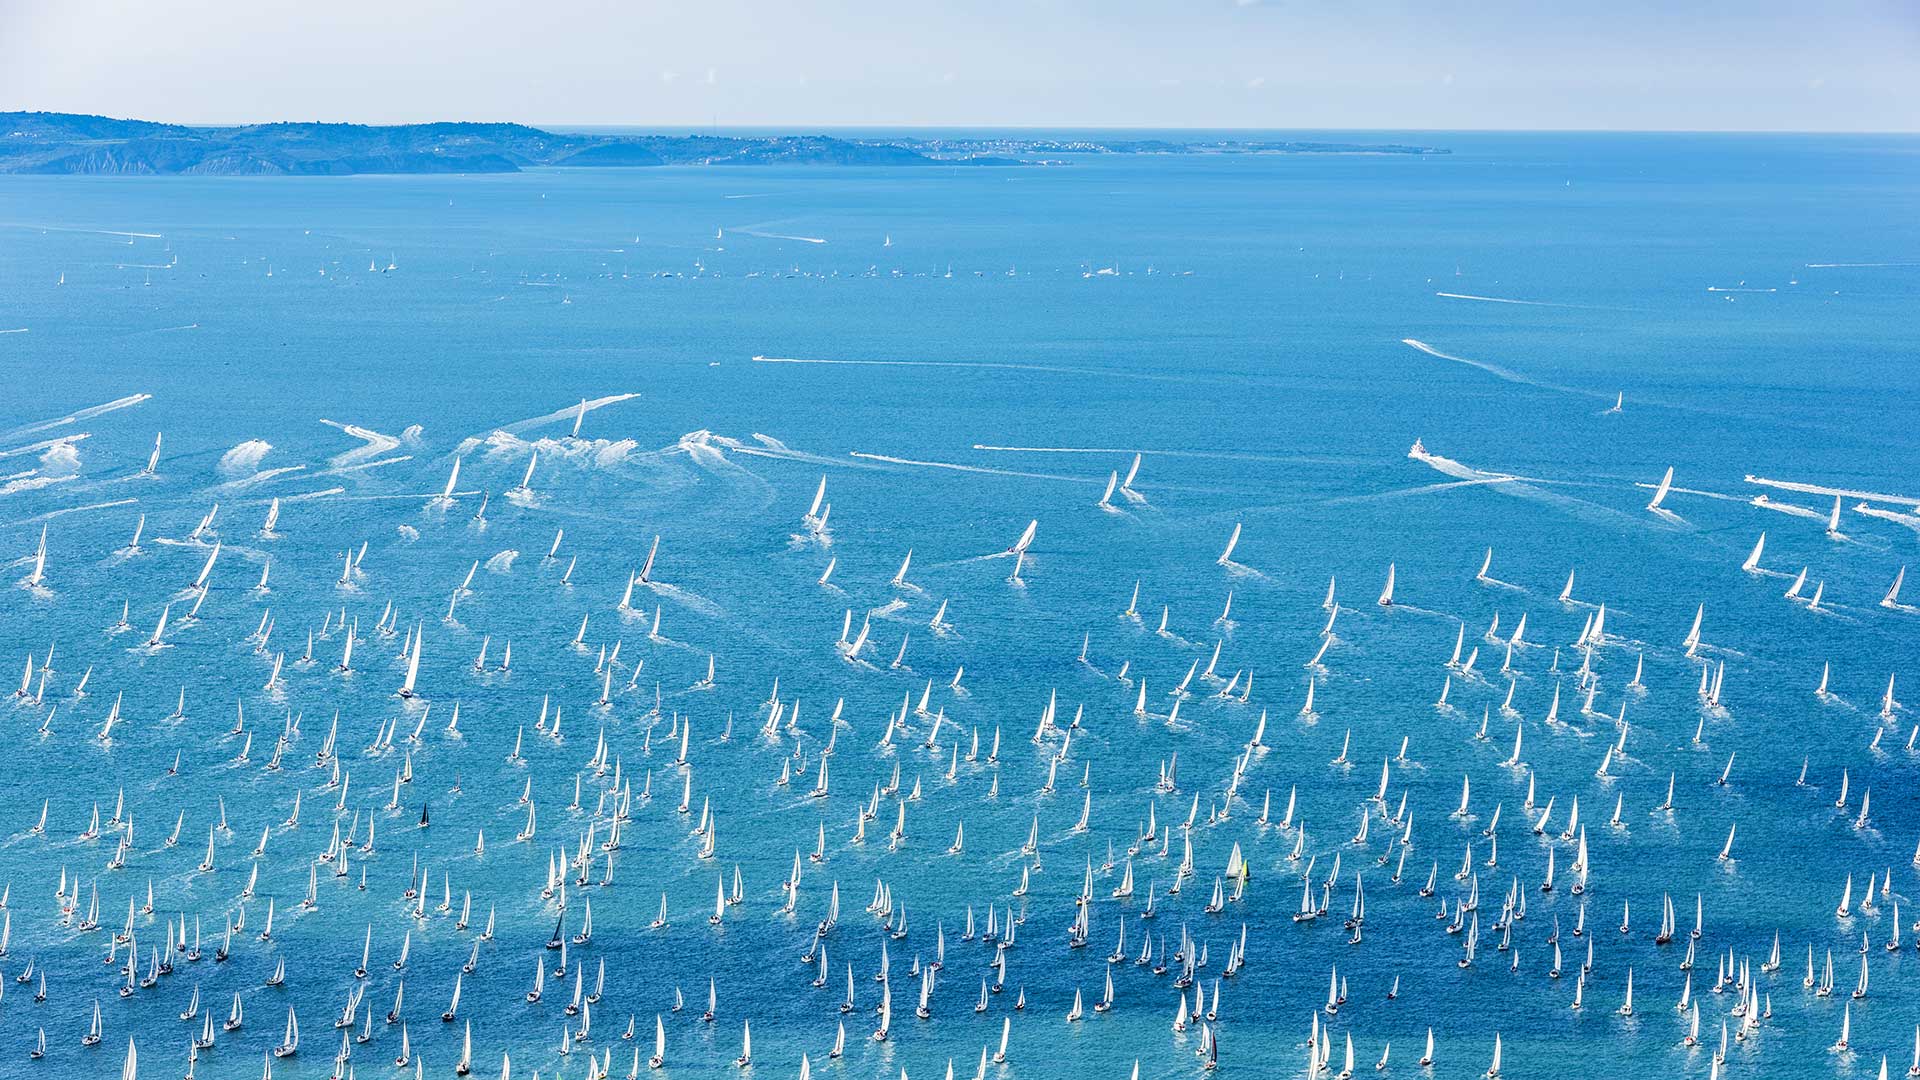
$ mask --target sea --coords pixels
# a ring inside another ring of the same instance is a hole
[[[543,169],[488,176],[0,177],[0,888],[0,1077],[123,1075],[206,1078],[452,1076],[467,1039],[475,1077],[650,1076],[656,1018],[666,1034],[660,1077],[1332,1077],[1352,1046],[1359,1072],[1442,1077],[1511,1077],[1703,1076],[1739,1077],[1871,1076],[1915,1053],[1920,821],[1920,580],[1887,594],[1920,553],[1920,140],[1907,136],[1366,132],[1295,137],[1437,146],[1447,154],[1065,155],[1016,167]],[[218,1038],[189,1063],[194,991]],[[302,1026],[296,1055],[272,1059],[291,1009]]]

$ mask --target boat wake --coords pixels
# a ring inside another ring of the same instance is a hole
[[[516,550],[508,549],[497,553],[485,561],[484,566],[487,571],[497,574],[503,574],[510,573],[514,564],[520,553]]]
[[[638,582],[655,593],[700,614],[715,618],[724,618],[724,610],[715,602],[705,597],[674,585],[661,582]]]
[[[1582,306],[1559,303],[1458,293],[1439,291],[1434,294],[1436,297],[1489,303],[1556,308],[1576,308]]]
[[[123,499],[52,510],[32,517],[1,525],[0,528],[17,527],[44,522],[60,517],[98,510],[137,504],[138,499]]]
[[[1749,501],[1751,505],[1813,520],[1825,521],[1829,515],[1820,511],[1790,503],[1778,502],[1763,494],[1755,497]]]
[[[0,434],[0,438],[12,438],[71,425],[97,416],[138,405],[150,399],[151,394],[137,393],[102,404],[83,409],[65,416],[16,428]]]
[[[1506,381],[1575,396],[1612,401],[1613,395],[1557,384],[1534,378],[1490,362],[1467,358],[1443,352],[1417,339],[1405,338],[1402,343],[1436,358],[1472,367]]]
[[[1648,526],[1648,521],[1608,507],[1548,490],[1540,485],[1546,482],[1513,474],[1484,471],[1427,451],[1417,442],[1407,456],[1447,475],[1490,486],[1492,490],[1540,501],[1575,516],[1584,517],[1613,524],[1644,528]]]
[[[639,397],[639,393],[629,392],[610,395],[588,400],[547,414],[503,426],[500,430],[513,434],[518,434],[534,427],[580,417],[587,413],[615,404]]]
[[[1864,502],[1853,507],[1854,512],[1863,515],[1893,522],[1920,532],[1920,515],[1904,513],[1870,506]]]
[[[90,433],[81,432],[0,451],[0,459],[39,453],[44,454],[66,444],[76,443],[91,438]]]
[[[235,479],[242,478],[258,471],[260,462],[274,448],[264,440],[252,439],[241,443],[224,453],[216,466],[217,472],[224,476]]]
[[[912,459],[855,451],[850,451],[850,456],[858,459],[908,467],[939,469],[952,471],[1020,478],[1047,480],[1088,485],[1104,484],[1104,480],[1089,477],[1029,472],[955,463]]]
[[[1137,454],[1146,457],[1160,457],[1260,462],[1283,464],[1361,466],[1373,463],[1365,458],[1322,455],[1290,455],[1218,450],[1163,449],[1104,447],[1054,447],[997,445],[975,443],[970,449],[987,452],[1080,455],[1112,455],[1122,459]],[[1130,496],[1134,493],[1123,488]]]
[[[281,476],[305,471],[307,467],[304,463],[257,471],[234,480],[215,486],[212,490],[217,493],[226,493],[246,490]]]
[[[405,436],[393,436],[355,425],[322,419],[320,423],[336,428],[351,437],[361,441],[361,446],[330,458],[328,464],[335,469],[341,469],[377,458],[400,447],[404,440],[417,443],[421,428],[417,425],[407,428]]]
[[[316,499],[344,494],[345,489],[340,487],[333,487],[324,489],[281,497],[282,503],[310,501]]]
[[[1649,512],[1666,523],[1683,528],[1691,527],[1691,523],[1679,515],[1661,506],[1660,508],[1652,508]]]
[[[1161,382],[1188,382],[1192,380],[1184,376],[1075,367],[984,361],[926,361],[777,357],[756,354],[750,358],[755,363],[772,364],[989,370],[998,370],[1084,376],[1108,379],[1126,379]]]
[[[824,245],[829,242],[823,238],[767,232],[751,226],[736,226],[725,230],[730,233],[764,239],[793,241],[807,243],[815,245]]]
[[[1335,505],[1386,500],[1443,492],[1465,487],[1512,482],[1518,478],[1502,475],[1430,484],[1386,491],[1333,497],[1324,501],[1322,505]]]
[[[5,482],[0,484],[0,497],[39,489],[56,484],[68,482],[77,478],[73,475],[57,476],[47,476],[32,471],[9,477],[0,477]]]
[[[1749,474],[1743,478],[1747,483],[1806,494],[1894,503],[1920,508],[1920,499],[1913,496],[1830,487],[1808,483],[1774,480]]]

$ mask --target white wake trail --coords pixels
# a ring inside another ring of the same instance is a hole
[[[1409,456],[1448,476],[1477,485],[1484,485],[1495,491],[1532,499],[1548,504],[1574,515],[1637,528],[1649,528],[1649,521],[1599,504],[1550,491],[1540,486],[1548,481],[1513,474],[1485,471],[1417,447]]]
[[[335,468],[329,471],[336,473],[345,473],[366,471],[390,465],[402,463],[413,459],[413,455],[398,455],[390,458],[386,458]]]
[[[962,361],[878,360],[765,356],[756,354],[750,358],[754,363],[770,364],[977,370],[1000,370],[1164,382],[1185,382],[1190,380],[1183,376],[1112,370],[1004,362]]]
[[[761,231],[751,227],[736,227],[726,230],[733,233],[757,238],[803,242],[815,245],[824,245],[829,242],[823,238],[782,234]]]
[[[850,456],[860,459],[910,467],[929,468],[988,475],[1047,480],[1097,486],[1104,484],[1104,479],[1028,472],[954,463],[912,459],[854,451],[850,451]]]
[[[0,527],[15,527],[40,523],[64,516],[97,510],[136,504],[139,500],[132,498],[123,499],[53,510]]]
[[[1888,502],[1920,507],[1920,497],[1830,487],[1806,483],[1774,480],[1749,474],[1743,479],[1751,484],[1808,494]]]
[[[621,393],[588,400],[583,405],[577,403],[544,415],[502,426],[499,430],[512,434],[518,434],[535,427],[575,418],[584,410],[590,412],[615,404],[639,397],[639,393]]]
[[[65,416],[17,428],[0,434],[0,438],[10,438],[31,434],[77,423],[81,421],[115,411],[135,406],[150,400],[152,395],[145,393],[136,393],[103,404],[82,409]]]
[[[69,482],[78,477],[74,475],[48,476],[30,472],[10,479],[5,483],[0,485],[0,496],[10,495],[25,491],[35,490],[60,483]]]
[[[1405,338],[1402,343],[1436,358],[1472,367],[1506,381],[1572,395],[1603,400],[1612,401],[1614,396],[1605,393],[1561,385],[1540,380],[1490,362],[1463,357],[1447,353],[1416,339]]]
[[[1827,513],[1793,504],[1774,501],[1767,496],[1761,495],[1754,498],[1750,504],[1762,508],[1774,510],[1795,516],[1816,520],[1825,521],[1828,517]]]
[[[1889,521],[1920,531],[1920,515],[1902,513],[1870,506],[1864,502],[1853,507],[1853,512],[1866,516],[1878,518]]]
[[[217,486],[212,490],[223,493],[243,491],[284,475],[302,472],[308,467],[304,464],[298,464],[257,471]]]
[[[670,584],[659,582],[640,583],[657,594],[674,601],[698,613],[711,617],[719,618],[724,616],[724,611],[717,603],[703,596]]]
[[[1435,293],[1435,297],[1483,302],[1527,306],[1554,307],[1569,307],[1574,306],[1548,302],[1496,297],[1440,291]]]
[[[398,448],[402,441],[400,437],[389,435],[356,425],[342,423],[322,418],[320,423],[333,427],[362,442],[362,446],[330,458],[329,465],[337,469],[374,458]]]
[[[76,443],[91,437],[90,433],[81,432],[10,449],[0,450],[0,459],[43,452],[61,444]]]
[[[220,474],[233,478],[240,478],[256,472],[262,459],[274,448],[264,440],[252,439],[240,443],[222,455],[216,467]]]
[[[1159,457],[1301,464],[1346,465],[1371,465],[1371,460],[1358,457],[1337,457],[1322,455],[1290,455],[1218,450],[1154,449],[1139,447],[1070,447],[1014,446],[975,443],[971,448],[983,452],[1117,456],[1139,454],[1145,457]]]

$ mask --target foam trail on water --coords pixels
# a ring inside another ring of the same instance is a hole
[[[29,332],[30,328],[24,327],[16,328],[0,329],[0,334],[17,334]]]
[[[145,393],[136,393],[99,405],[79,410],[69,415],[17,428],[0,434],[0,438],[11,438],[69,425],[104,414],[138,405],[150,399],[152,395]]]
[[[282,497],[282,503],[306,501],[343,494],[346,489],[339,487],[333,487],[325,489]]]
[[[10,449],[0,450],[0,459],[17,456],[40,453],[58,445],[69,443],[76,443],[91,437],[90,433],[81,432]]]
[[[640,583],[657,594],[672,600],[701,614],[716,618],[724,616],[724,611],[717,603],[703,596],[667,583],[657,582]]]
[[[483,439],[467,438],[459,446],[455,453],[461,457],[481,449],[491,458],[523,458],[532,453],[538,454],[543,461],[566,461],[603,468],[621,464],[639,445],[632,439],[607,440],[566,437],[525,440],[501,428],[491,433]]]
[[[1806,483],[1774,480],[1748,474],[1744,479],[1749,483],[1802,493],[1834,497],[1853,498],[1898,503],[1920,507],[1920,498],[1906,495],[1899,495],[1830,487]]]
[[[18,224],[9,227],[26,228],[41,232],[56,232],[133,238],[160,239],[164,238],[164,234],[142,232],[93,229],[67,226]]]
[[[737,226],[727,230],[734,233],[764,239],[785,240],[803,242],[816,245],[825,245],[828,241],[823,238],[765,232],[752,227],[741,227]]]
[[[510,572],[515,561],[520,553],[516,550],[509,549],[498,552],[487,560],[484,565],[489,572],[503,574]]]
[[[1873,507],[1864,503],[1853,506],[1853,512],[1866,516],[1887,520],[1920,531],[1920,515],[1909,514]]]
[[[795,450],[787,446],[779,439],[756,432],[751,436],[757,441],[757,445],[721,436],[712,436],[713,441],[737,453],[844,468],[859,468],[844,459]]]
[[[333,427],[354,438],[362,441],[362,446],[330,458],[329,465],[335,468],[340,468],[377,457],[401,446],[401,438],[355,425],[322,419],[320,423]]]
[[[413,460],[413,455],[399,455],[394,457],[381,459],[329,470],[334,473],[344,473],[366,471],[377,468]]]
[[[1476,368],[1503,380],[1572,395],[1611,401],[1614,397],[1609,394],[1556,384],[1536,379],[1493,363],[1463,357],[1443,352],[1417,339],[1405,338],[1401,343],[1434,357]]]
[[[135,504],[139,500],[132,498],[123,499],[53,510],[0,527],[15,527],[39,523],[60,517],[86,512]]]
[[[1132,448],[1008,446],[976,443],[970,447],[976,451],[1018,453],[1091,455],[1129,455],[1137,453],[1144,456],[1269,462],[1288,464],[1365,465],[1372,464],[1371,460],[1358,457],[1337,457],[1321,455],[1289,455],[1226,451]]]
[[[80,458],[78,450],[70,441],[58,441],[47,448],[40,458],[39,470],[43,475],[56,476],[75,476],[80,470]]]
[[[0,486],[0,496],[12,495],[24,491],[35,490],[55,484],[71,481],[77,478],[73,475],[53,476],[40,475],[36,471],[17,475]]]
[[[1805,518],[1823,521],[1827,520],[1828,513],[1788,503],[1777,502],[1762,494],[1751,500],[1751,505]]]
[[[1105,484],[1103,479],[1028,472],[954,463],[910,459],[855,451],[851,451],[849,455],[855,458],[911,467],[931,468],[990,475],[1049,480],[1098,486]]]
[[[217,470],[223,475],[231,477],[243,477],[258,470],[259,463],[272,449],[272,445],[263,440],[255,439],[242,442],[223,454],[218,463]]]
[[[286,474],[301,472],[308,467],[304,464],[297,464],[258,471],[235,480],[217,486],[213,489],[218,492],[229,492],[245,490]]]
[[[1544,481],[1512,474],[1484,471],[1430,452],[1421,451],[1408,455],[1447,475],[1489,486],[1492,490],[1541,501],[1574,515],[1605,521],[1612,524],[1644,528],[1649,526],[1649,521],[1611,508],[1547,490],[1540,486]]]
[[[1571,307],[1576,305],[1570,305],[1548,302],[1457,293],[1441,291],[1435,293],[1435,297],[1483,302],[1527,306],[1554,307]]]
[[[964,361],[876,360],[780,357],[756,355],[750,358],[754,363],[771,364],[950,369],[995,370],[1016,371],[1167,382],[1187,382],[1185,377],[1113,370],[1000,362]]]
[[[1684,488],[1679,486],[1670,486],[1669,491],[1673,494],[1683,494],[1692,496],[1709,498],[1726,501],[1745,501],[1737,496],[1711,491]],[[1634,481],[1634,487],[1649,490],[1657,490],[1659,484],[1643,481]]]
[[[629,392],[611,395],[586,401],[584,405],[574,404],[548,414],[502,426],[499,430],[512,434],[518,434],[531,428],[574,418],[584,409],[589,412],[614,404],[639,397],[638,393]]]
[[[1335,497],[1325,500],[1324,505],[1334,505],[1385,500],[1436,493],[1467,487],[1489,484],[1512,482],[1516,478],[1507,476],[1491,476],[1483,478],[1466,479],[1387,491]]]

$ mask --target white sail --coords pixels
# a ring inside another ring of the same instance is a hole
[[[651,573],[658,551],[660,539],[657,534],[653,540],[649,553],[637,579],[643,585],[651,582]]]
[[[1241,535],[1242,527],[1241,523],[1236,523],[1224,549],[1216,561],[1220,565],[1228,565],[1231,561],[1232,555]]]
[[[1673,476],[1673,468],[1669,465],[1662,479],[1657,486],[1654,495],[1646,508],[1650,511],[1659,510],[1670,489]]]
[[[1031,521],[1014,544],[1007,549],[1007,554],[1023,554],[1030,546],[1037,530],[1037,519]]]

